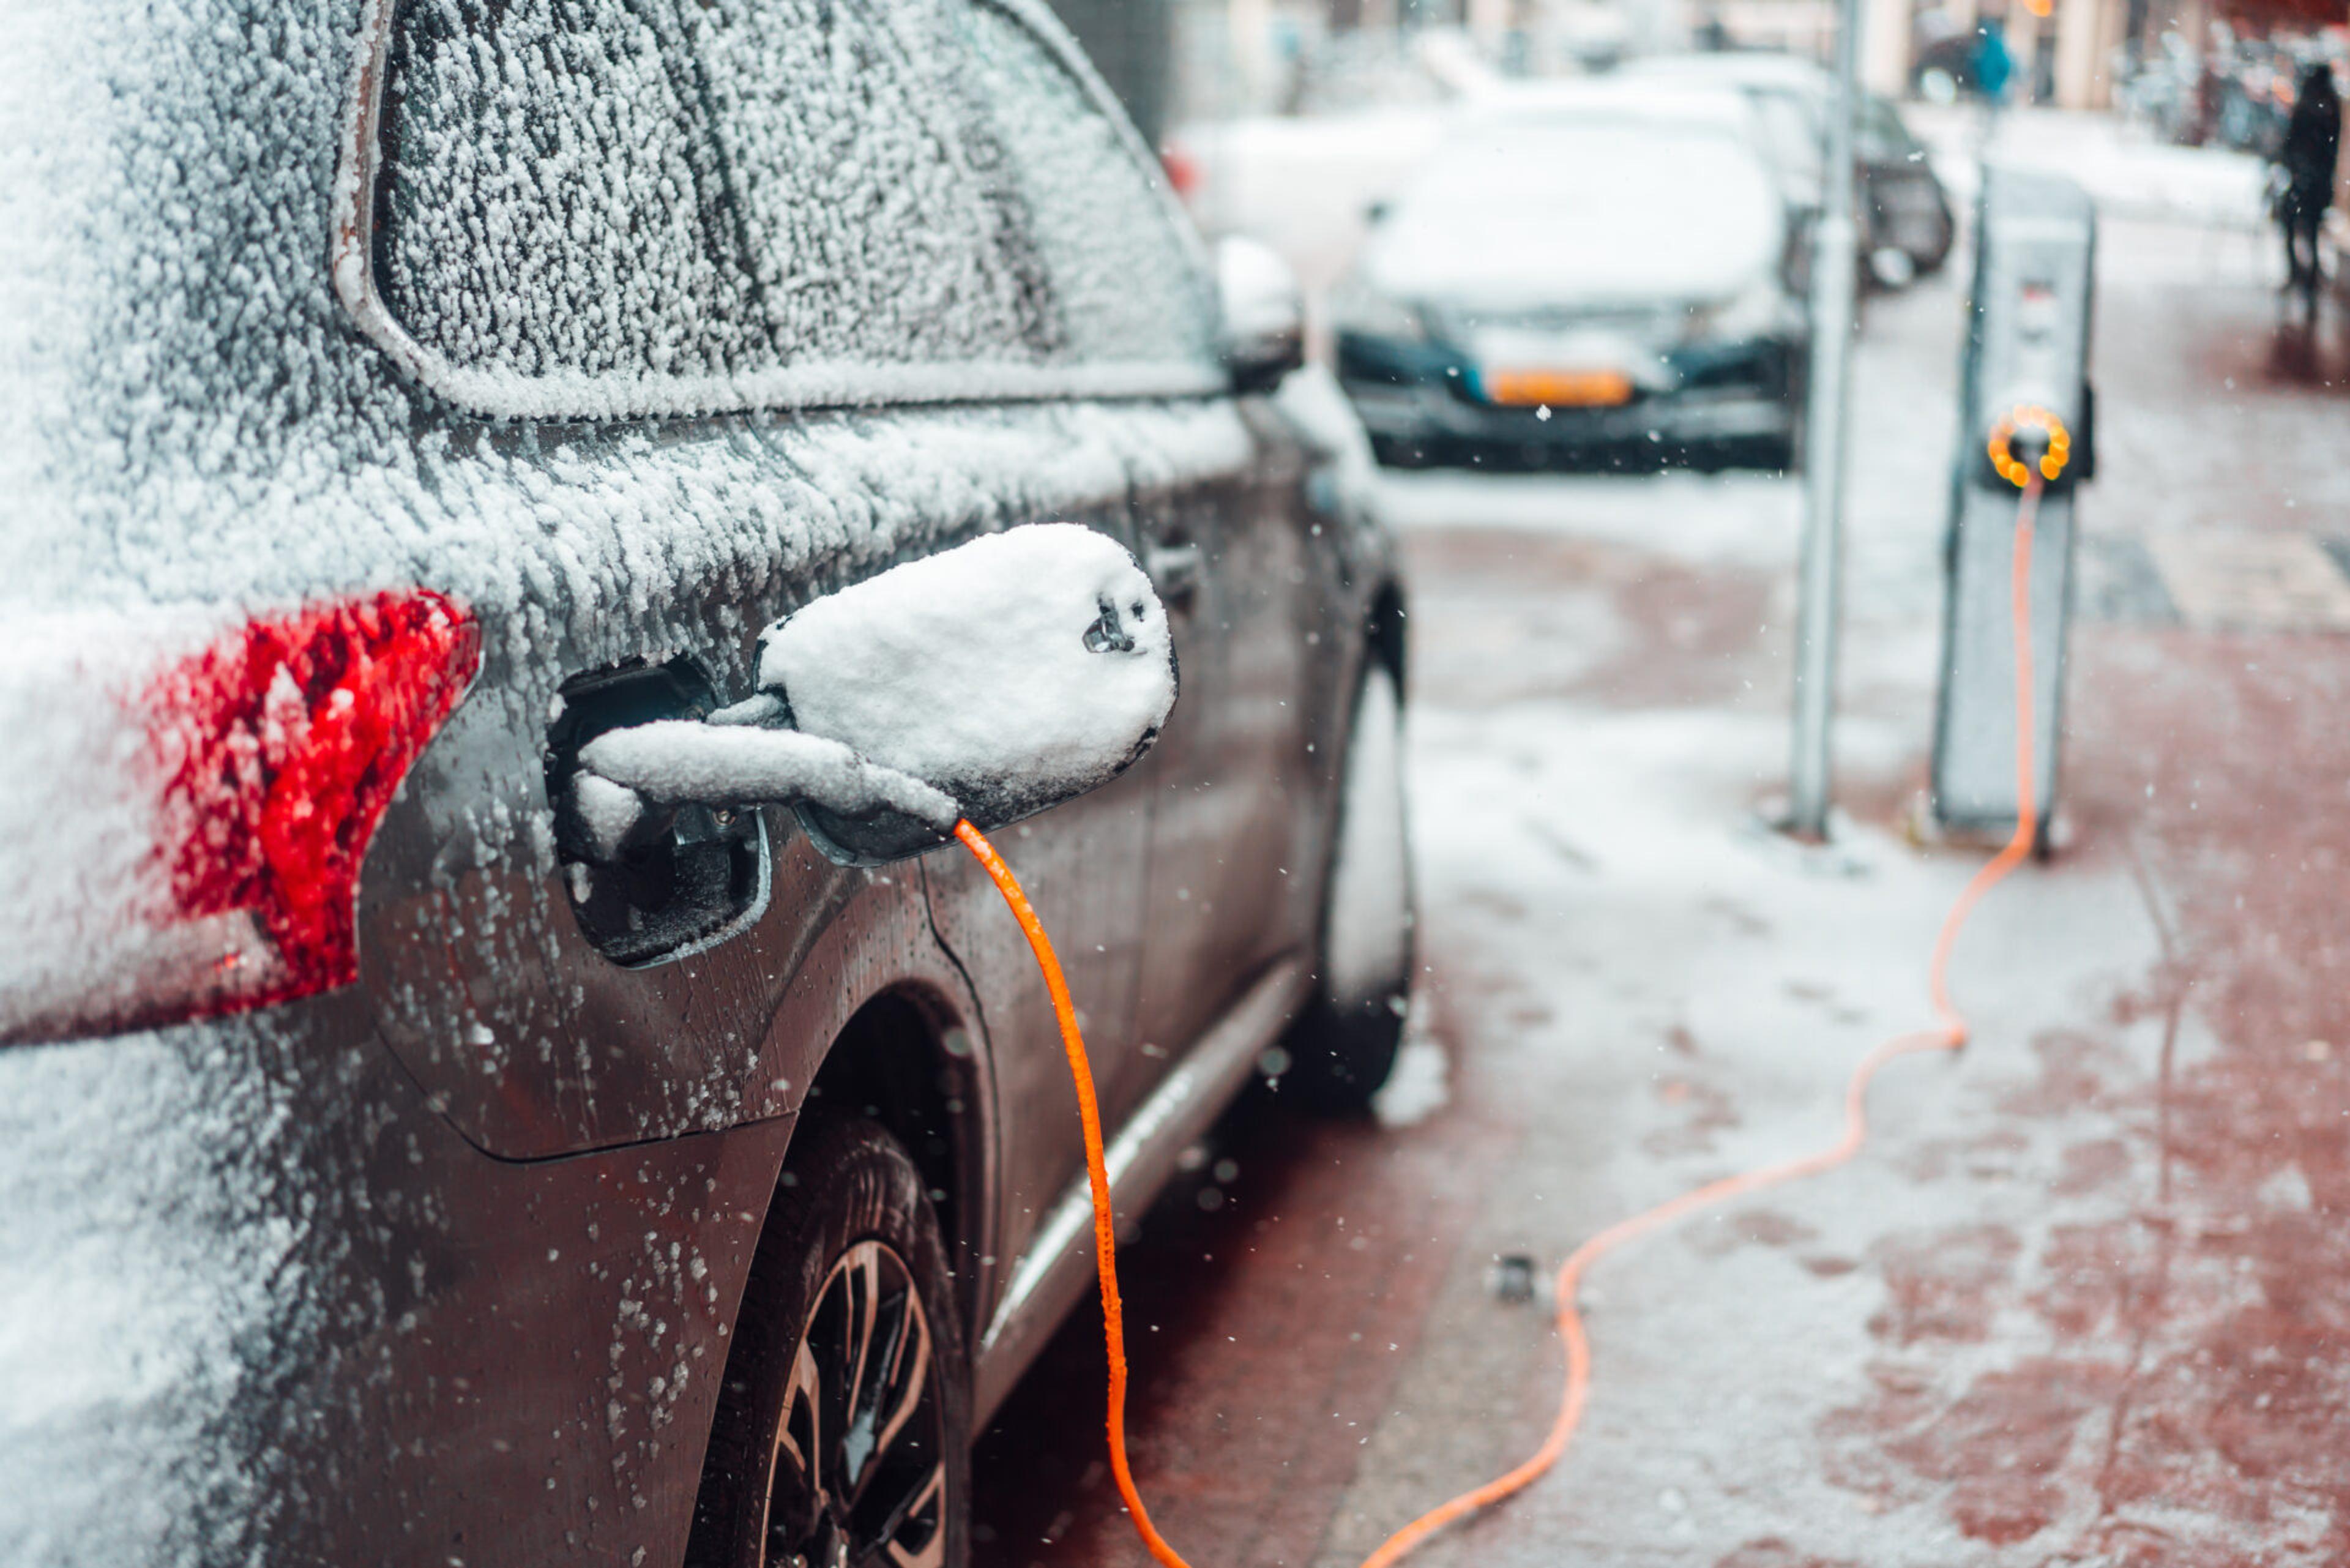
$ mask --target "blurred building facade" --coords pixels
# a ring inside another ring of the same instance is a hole
[[[2208,59],[2217,67],[2234,40],[2258,40],[2276,35],[2298,39],[2350,24],[2350,0],[1866,0],[1865,73],[1877,90],[1898,95],[1915,88],[1921,72],[1970,48],[1981,24],[1998,21],[2014,61],[2011,100],[2073,109],[2110,109],[2135,71],[2167,60]],[[1806,5],[1813,0],[1731,0],[1732,4]],[[1825,15],[1834,8],[1823,0],[1814,7]]]
[[[1838,0],[1051,0],[1154,143],[1181,121],[1391,105],[1451,96],[1476,72],[1541,75],[1604,66],[1621,55],[1697,47],[1776,49],[1826,61],[1834,47]],[[1996,20],[2012,57],[2010,101],[2086,109],[2114,107],[2118,86],[2143,63],[2214,58],[2239,40],[2350,27],[2350,0],[1864,0],[1863,73],[1870,88],[1892,97],[1907,96],[1933,75],[1967,84],[1979,28]]]

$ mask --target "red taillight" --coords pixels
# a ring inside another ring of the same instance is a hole
[[[1201,170],[1198,161],[1184,149],[1170,144],[1162,148],[1160,153],[1161,166],[1170,186],[1180,200],[1190,203],[1200,189]]]
[[[242,922],[219,919],[244,913],[266,942],[226,941],[200,994],[145,997],[141,1021],[220,1013],[280,1002],[349,982],[357,974],[355,898],[358,873],[374,831],[406,772],[462,698],[479,665],[479,631],[468,614],[438,593],[418,590],[325,603],[249,623],[162,673],[148,695],[151,733],[164,766],[161,849],[175,916],[228,932]]]

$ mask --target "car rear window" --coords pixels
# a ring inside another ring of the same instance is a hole
[[[1130,355],[1178,362],[1212,360],[1213,305],[1203,290],[1201,270],[1191,264],[1154,169],[1139,161],[1120,128],[1100,110],[1082,83],[1044,48],[1035,34],[993,6],[974,4],[962,12],[978,76],[978,98],[1008,160],[996,191],[1022,209],[1063,304],[1072,352],[1099,362]]]
[[[1021,20],[968,0],[400,0],[388,45],[373,252],[376,289],[427,381],[489,412],[578,415],[1095,391],[1206,391],[1211,359],[1195,274],[1168,211],[1115,126]]]
[[[499,7],[447,0],[410,0],[400,6],[385,87],[384,165],[376,188],[378,279],[391,315],[421,342],[461,367],[535,378],[666,372],[713,375],[744,360],[758,346],[749,274],[729,208],[726,171],[713,153],[707,90],[677,63],[690,52],[685,26],[664,8],[588,0],[520,0]]]

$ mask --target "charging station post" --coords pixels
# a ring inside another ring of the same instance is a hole
[[[1976,211],[1976,259],[1962,369],[1959,446],[1953,467],[1945,559],[1948,582],[1930,797],[1934,825],[1953,837],[1986,837],[2012,832],[2019,815],[2014,655],[2009,602],[2019,491],[2028,481],[2040,484],[2031,582],[2034,791],[2039,808],[2038,850],[2045,854],[2054,806],[2065,651],[2074,590],[2074,486],[2094,472],[2095,399],[2088,374],[2095,240],[2095,207],[2080,186],[2059,176],[1986,165]]]

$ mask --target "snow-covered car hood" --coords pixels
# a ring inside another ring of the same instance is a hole
[[[1620,307],[1660,303],[1705,304],[1733,298],[1769,273],[1778,263],[1786,220],[1768,170],[1753,154],[1727,137],[1709,134],[1659,135],[1651,129],[1579,126],[1486,141],[1465,136],[1451,145],[1371,237],[1360,267],[1365,282],[1390,298],[1469,309],[1515,309],[1546,305]]]
[[[1580,306],[1604,310],[1672,303],[1711,303],[1733,297],[1764,275],[1776,252],[1748,247],[1690,248],[1658,255],[1608,244],[1564,223],[1542,227],[1532,223],[1516,228],[1507,243],[1468,246],[1443,235],[1399,235],[1374,247],[1361,269],[1367,282],[1384,296],[1466,314],[1524,311],[1552,306]]]

